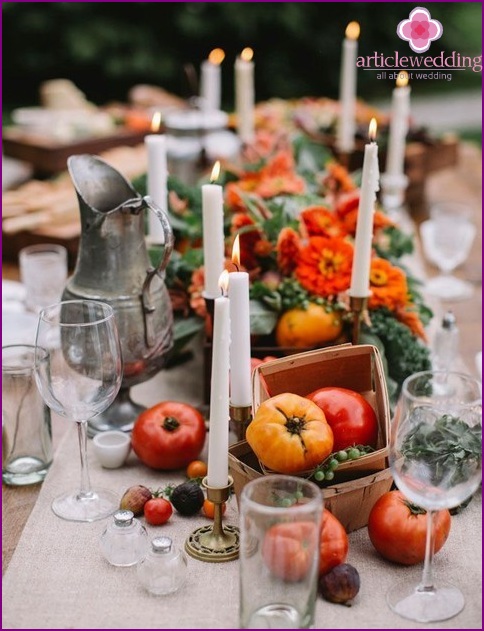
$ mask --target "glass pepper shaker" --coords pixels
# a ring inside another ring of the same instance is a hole
[[[148,546],[148,535],[145,528],[134,516],[133,512],[129,510],[118,510],[113,515],[113,520],[108,524],[101,537],[100,544],[101,552],[110,564],[123,567],[135,565],[146,553]]]
[[[184,583],[186,579],[187,565],[187,560],[185,554],[174,546],[171,538],[166,536],[161,536],[153,539],[151,543],[151,548],[146,555],[137,565],[137,573],[139,581],[147,591],[154,595],[166,595],[177,591]]]

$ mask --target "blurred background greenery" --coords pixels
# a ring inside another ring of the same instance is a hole
[[[99,105],[115,100],[126,101],[128,91],[133,85],[144,83],[156,85],[181,96],[190,96],[190,89],[183,67],[192,63],[197,73],[201,62],[214,47],[222,47],[227,55],[222,67],[223,107],[229,111],[234,108],[233,64],[236,57],[246,45],[254,49],[256,91],[257,99],[297,97],[305,95],[337,97],[342,40],[347,22],[357,20],[361,26],[359,55],[369,55],[376,51],[386,54],[398,50],[400,54],[412,54],[407,43],[397,38],[396,26],[417,5],[412,3],[374,3],[222,2],[115,2],[31,3],[3,2],[3,109],[8,113],[14,106],[39,104],[39,85],[47,79],[69,78],[85,93],[87,98]],[[443,37],[432,44],[430,53],[434,55],[455,50],[463,55],[480,55],[482,42],[482,4],[473,2],[432,2],[427,5],[432,17],[440,20],[444,28]],[[453,73],[452,81],[421,81],[413,85],[413,95],[480,88],[482,74],[468,70]],[[358,72],[358,92],[360,97],[370,101],[390,94],[394,80],[377,80],[374,72]]]

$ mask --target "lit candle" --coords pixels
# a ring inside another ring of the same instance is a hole
[[[237,124],[237,132],[240,138],[243,143],[249,143],[253,140],[254,134],[254,105],[255,101],[254,90],[254,65],[252,60],[253,52],[251,48],[244,48],[240,56],[236,59],[235,66],[235,93]]]
[[[392,105],[386,167],[386,174],[393,176],[400,176],[404,174],[405,145],[406,137],[408,130],[410,110],[410,88],[408,85],[408,73],[405,71],[401,71],[398,76],[392,96]]]
[[[230,404],[235,407],[249,407],[252,401],[251,390],[251,360],[250,327],[249,286],[249,276],[247,272],[236,271],[229,274],[229,291],[231,322],[230,371]],[[234,242],[232,254],[232,261],[238,269],[240,265],[240,252],[239,235],[237,235]]]
[[[148,157],[147,188],[147,193],[152,199],[163,211],[167,212],[167,166],[166,143],[166,136],[154,133],[146,136],[145,137],[145,145],[147,149]],[[164,229],[156,215],[151,212],[148,215],[148,237],[151,242],[156,243],[164,243],[165,237]],[[151,127],[153,132],[155,132],[159,129],[161,121],[161,112],[156,112],[153,116]]]
[[[370,143],[365,146],[362,178],[358,211],[350,291],[351,297],[367,297],[369,293],[369,281],[373,228],[374,208],[376,200],[376,193],[379,189],[378,145],[375,141],[377,124],[374,118],[370,121],[369,132]]]
[[[224,268],[224,237],[223,214],[223,191],[221,186],[213,183],[217,179],[220,169],[220,164],[217,160],[213,168],[211,176],[211,183],[202,186],[203,243],[205,287],[204,294],[206,298],[215,298],[220,295],[219,282],[219,278]]]
[[[201,108],[206,111],[213,110],[220,110],[221,106],[221,64],[225,57],[224,50],[217,48],[210,52],[208,59],[202,62],[201,69],[201,81],[200,96],[202,97]]]
[[[228,272],[224,270],[220,276],[219,283],[223,294],[214,300],[214,321],[212,355],[209,437],[207,482],[210,487],[220,488],[228,485],[229,414],[229,358],[230,336],[230,304],[227,296]]]
[[[358,23],[353,21],[348,24],[345,33],[345,37],[342,47],[342,59],[340,75],[340,114],[339,123],[337,129],[337,147],[341,152],[348,153],[352,151],[354,147],[355,128],[356,82],[357,41],[360,33],[360,27]]]

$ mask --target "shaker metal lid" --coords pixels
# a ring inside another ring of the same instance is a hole
[[[134,517],[134,513],[129,510],[117,510],[113,515],[114,521],[117,526],[127,526],[131,525]]]
[[[167,553],[171,551],[172,545],[172,538],[165,536],[159,536],[161,537],[156,537],[152,540],[151,544],[152,546],[152,550],[157,553]]]

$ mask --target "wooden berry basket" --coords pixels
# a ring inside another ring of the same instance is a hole
[[[388,451],[390,431],[390,410],[382,362],[378,349],[371,345],[341,345],[297,354],[271,361],[257,367],[253,373],[253,410],[254,414],[263,401],[282,392],[290,392],[304,396],[320,387],[333,386],[348,388],[358,392],[371,404],[377,416],[379,427],[377,446],[375,451],[356,460],[343,463],[336,469],[334,483],[322,488],[325,505],[341,522],[348,532],[365,526],[372,506],[379,497],[391,488],[393,481],[388,465]],[[246,483],[265,474],[257,458],[245,440],[231,446],[229,450],[229,464],[237,498]]]

